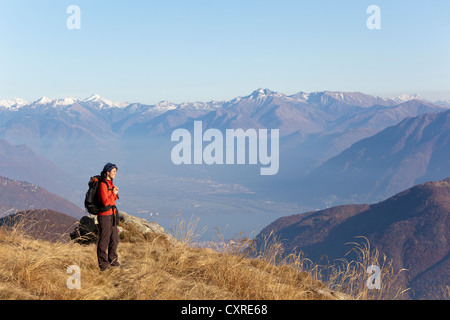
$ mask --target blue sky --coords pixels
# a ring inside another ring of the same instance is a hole
[[[91,0],[87,1],[39,0],[0,0],[0,100],[18,97],[33,101],[43,96],[54,98],[67,97],[86,98],[95,93],[115,101],[139,102],[152,104],[164,100],[175,102],[221,100],[246,95],[260,87],[288,94],[326,90],[357,91],[385,97],[389,97],[404,93],[418,93],[430,100],[450,98],[450,0],[412,1],[347,0],[343,1],[256,0],[144,0]],[[374,4],[381,8],[381,30],[370,30],[366,27],[367,7]],[[67,7],[72,4],[80,6],[81,30],[70,30],[66,27]]]

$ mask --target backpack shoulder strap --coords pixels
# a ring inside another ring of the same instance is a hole
[[[102,177],[100,177],[98,181],[100,182],[98,183],[104,183],[106,186],[108,191],[112,191],[113,189],[114,188],[110,188],[106,180],[107,179],[105,179]]]

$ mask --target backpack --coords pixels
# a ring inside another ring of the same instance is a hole
[[[87,216],[84,216],[80,219],[79,224],[70,235],[71,240],[81,244],[89,244],[95,242],[97,239],[99,231],[98,227],[95,223],[95,219]]]
[[[105,182],[100,175],[98,175],[90,178],[88,185],[89,187],[88,191],[86,193],[85,200],[84,204],[87,212],[94,215],[98,215],[101,211],[101,209],[103,206],[100,202],[98,198],[97,192],[99,185],[101,182]]]

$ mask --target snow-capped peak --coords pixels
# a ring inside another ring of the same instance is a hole
[[[174,106],[174,104],[166,100],[164,100],[160,101],[160,102],[156,104],[156,106],[161,107],[170,107]]]
[[[177,109],[177,105],[174,104],[168,101],[164,100],[165,101],[161,101],[154,106],[153,111],[165,111]]]
[[[445,107],[450,108],[450,99],[446,99],[448,100],[439,100],[432,102],[434,103],[441,106]]]
[[[68,106],[78,102],[78,99],[72,97],[64,98],[52,99],[44,96],[37,100],[32,103],[32,105],[43,105],[62,106]]]
[[[297,93],[289,96],[288,97],[295,100],[295,101],[299,101],[306,102],[309,98],[311,94],[309,93],[303,92],[301,91]]]
[[[268,97],[269,96],[276,96],[278,97],[283,96],[285,95],[277,92],[275,92],[269,89],[258,88],[258,89],[254,91],[249,95],[243,98],[251,99],[255,98],[255,99]]]
[[[116,107],[123,108],[121,107],[125,107],[130,104],[126,102],[114,102],[108,99],[104,98],[97,94],[94,94],[90,97],[83,100],[85,102],[91,103],[100,108]]]
[[[424,100],[423,99],[419,94],[415,93],[416,94],[402,94],[398,96],[393,98],[393,100],[394,100],[401,103],[416,99],[420,100]]]
[[[277,94],[277,93],[268,89],[259,88],[253,92],[252,95],[253,96],[261,96]]]
[[[34,102],[34,104],[36,104],[43,105],[52,103],[54,100],[44,96]]]
[[[113,103],[112,101],[102,97],[101,96],[97,94],[93,94],[88,98],[84,99],[85,102],[90,102],[98,104],[103,104],[111,106],[113,105]]]
[[[71,105],[78,102],[78,99],[72,97],[68,97],[70,98],[57,99],[55,103],[55,105],[60,105],[64,106]]]
[[[106,101],[111,102],[111,101],[101,97],[101,96],[97,94],[93,94],[88,98],[87,98],[83,100],[87,102],[90,101]]]
[[[19,108],[25,105],[29,104],[29,102],[23,99],[19,98],[16,98],[12,99],[0,100],[0,107],[4,107],[8,109],[15,108]]]

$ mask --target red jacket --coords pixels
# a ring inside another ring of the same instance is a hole
[[[115,187],[112,181],[110,180],[106,180],[105,178],[106,183],[100,183],[99,185],[99,189],[98,193],[99,199],[103,206],[114,206],[115,202],[118,198],[118,196],[113,193],[113,188]],[[111,209],[105,212],[100,213],[98,214],[102,216],[107,215],[112,215],[113,213],[113,209]]]

